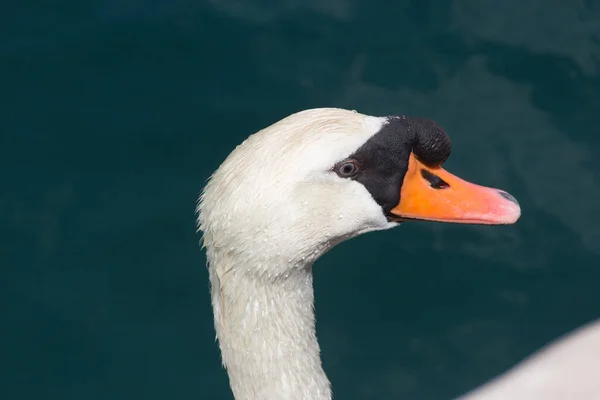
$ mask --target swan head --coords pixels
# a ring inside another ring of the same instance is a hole
[[[278,276],[288,269],[309,264],[335,244],[365,232],[388,229],[408,220],[431,220],[445,222],[487,224],[512,224],[520,217],[520,209],[515,199],[505,192],[472,184],[445,171],[441,166],[450,154],[451,146],[447,133],[431,120],[402,116],[374,117],[347,110],[326,108],[307,110],[292,115],[250,136],[229,155],[209,180],[200,198],[198,221],[209,259],[227,254],[236,254],[246,259],[248,264],[235,266],[271,276]],[[265,265],[281,265],[280,269],[262,270]]]

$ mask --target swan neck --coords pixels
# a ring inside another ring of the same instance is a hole
[[[313,284],[312,279],[312,266],[286,266],[289,273],[274,277],[258,276],[251,271],[277,271],[281,265],[258,265],[253,268],[246,268],[249,262],[242,263],[231,256],[215,258],[209,256],[209,265],[215,326],[224,365],[229,376],[230,384],[236,400],[271,400],[277,398],[296,400],[331,400],[330,384],[321,366],[320,352],[315,329]]]

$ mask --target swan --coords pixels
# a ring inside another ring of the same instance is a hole
[[[401,115],[378,117],[338,108],[319,108],[297,112],[250,136],[232,151],[206,183],[197,205],[198,228],[202,233],[202,245],[206,252],[216,335],[235,400],[330,400],[332,396],[330,383],[322,367],[315,327],[312,264],[321,256],[338,243],[368,232],[389,229],[407,221],[426,220],[453,223],[486,224],[514,224],[522,214],[518,202],[507,192],[474,184],[453,175],[440,166],[450,156],[451,144],[447,133],[432,120]],[[505,390],[506,386],[501,380],[468,395],[481,400]]]

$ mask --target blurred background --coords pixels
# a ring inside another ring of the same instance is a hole
[[[327,106],[343,107],[374,115],[405,114],[433,118],[450,133],[454,148],[446,168],[467,179],[507,190],[519,199],[524,214],[518,225],[503,227],[457,226],[423,223],[363,236],[335,248],[315,264],[317,328],[326,369],[337,399],[448,399],[489,380],[556,337],[600,316],[600,131],[600,0],[479,1],[285,0],[277,2],[242,0],[7,1],[0,8],[0,174],[2,186],[0,193],[0,390],[2,399],[232,399],[215,340],[204,256],[195,227],[195,202],[206,180],[231,150],[248,135],[300,109]]]

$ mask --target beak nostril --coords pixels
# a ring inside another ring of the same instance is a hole
[[[503,198],[512,202],[518,205],[518,202],[515,197],[514,197],[510,194],[504,191],[500,190],[498,190],[498,192]]]
[[[431,187],[435,189],[445,189],[450,187],[450,185],[438,176],[424,169],[421,169],[421,174],[424,179],[428,181]]]

